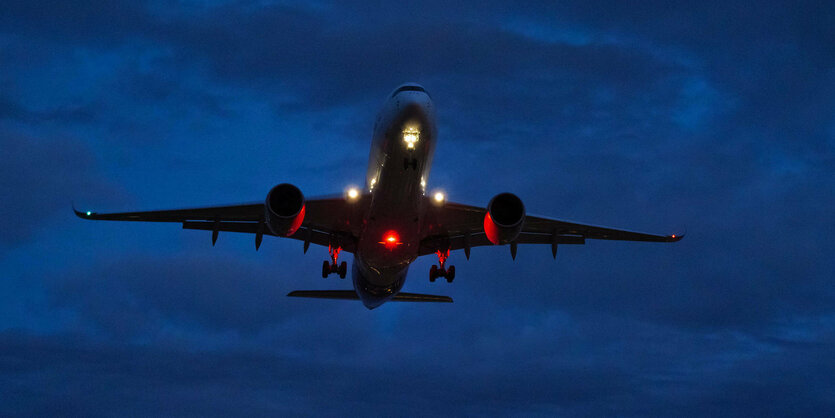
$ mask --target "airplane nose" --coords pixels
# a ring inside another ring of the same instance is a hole
[[[401,101],[400,106],[402,112],[407,116],[424,116],[427,114],[426,103],[416,98],[409,98]]]
[[[411,82],[407,82],[399,86],[392,92],[391,97],[397,96],[400,92],[421,92],[428,95],[428,91],[420,85],[416,83]]]

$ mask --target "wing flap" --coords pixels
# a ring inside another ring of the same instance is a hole
[[[483,231],[469,234],[469,239],[466,235],[448,236],[440,236],[428,237],[421,241],[421,245],[419,255],[424,255],[431,254],[440,249],[448,248],[452,250],[462,249],[467,247],[467,241],[469,241],[469,247],[489,246],[493,244],[487,238]],[[585,244],[585,238],[581,236],[559,235],[521,232],[515,243],[522,244],[569,244],[580,245]]]
[[[74,209],[75,214],[80,218],[91,220],[136,221],[163,222],[182,222],[187,220],[250,221],[257,221],[263,218],[264,212],[264,204],[260,203],[184,209],[133,212],[108,213],[82,212]]]
[[[214,231],[215,230],[224,232],[259,233],[260,222],[245,222],[221,221],[217,222],[209,221],[183,221],[183,229]],[[262,233],[266,235],[272,235],[268,228],[263,228]]]
[[[493,245],[486,237],[483,231],[483,225],[486,209],[480,207],[447,202],[442,206],[427,204],[429,208],[424,226],[428,236],[421,241],[420,255],[423,255],[446,249],[455,250],[464,248]],[[516,241],[517,244],[584,244],[586,239],[616,240],[654,242],[675,242],[682,239],[684,235],[657,235],[590,225],[535,216],[527,216],[521,232]]]
[[[184,229],[232,232],[273,235],[268,228],[259,226],[265,216],[265,208],[262,203],[168,210],[109,213],[85,212],[72,209],[79,218],[90,220],[163,222],[181,222]],[[310,199],[305,202],[306,212],[301,228],[289,238],[324,246],[335,245],[350,253],[356,252],[356,237],[359,233],[362,222],[362,216],[370,201],[369,195],[365,194],[358,199],[348,202],[345,198],[329,196]]]
[[[554,233],[561,235],[569,235],[582,236],[588,239],[617,240],[653,242],[675,242],[682,239],[684,235],[659,235],[584,224],[533,216],[526,216],[523,232]]]
[[[325,231],[316,230],[309,227],[302,227],[292,235],[287,238],[303,241],[326,247],[331,244],[340,246],[342,250],[348,253],[354,253],[356,248],[355,241],[352,237],[342,232],[332,233]],[[259,222],[224,222],[202,221],[185,221],[183,224],[183,229],[228,232],[250,233],[255,234],[259,232]],[[264,235],[269,235],[276,236],[265,227],[261,230]]]

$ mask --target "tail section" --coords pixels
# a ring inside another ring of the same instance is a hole
[[[330,299],[353,300],[360,300],[355,291],[351,290],[300,290],[291,292],[286,296],[293,297]],[[453,303],[453,298],[446,296],[434,295],[410,293],[398,293],[390,301],[411,302],[434,302]]]

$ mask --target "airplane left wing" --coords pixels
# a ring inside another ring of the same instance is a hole
[[[484,223],[487,209],[479,207],[448,202],[440,206],[434,206],[428,211],[427,222],[428,236],[421,241],[420,255],[430,254],[447,248],[451,250],[464,249],[469,257],[469,248],[494,244],[484,234]],[[658,235],[590,225],[535,216],[526,216],[520,233],[514,242],[518,244],[550,244],[555,255],[557,244],[584,244],[586,239],[656,242],[675,242],[682,239],[684,235]]]
[[[230,232],[251,233],[256,235],[256,250],[260,245],[262,235],[274,235],[264,222],[265,212],[264,202],[247,204],[231,205],[183,209],[134,212],[104,213],[78,211],[73,208],[76,215],[82,219],[95,220],[160,222],[181,222],[184,229],[191,229],[213,231],[213,244],[219,231]],[[306,200],[304,218],[301,226],[290,238],[305,241],[305,251],[309,243],[325,246],[332,245],[340,245],[344,251],[352,253],[356,250],[356,238],[361,220],[362,209],[368,204],[369,199],[362,195],[356,202],[347,202],[343,197],[328,197]]]

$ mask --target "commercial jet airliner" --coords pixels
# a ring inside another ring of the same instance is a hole
[[[243,204],[189,209],[117,213],[75,212],[80,218],[95,220],[170,222],[182,223],[183,228],[211,231],[213,246],[221,230],[254,234],[256,250],[260,247],[264,234],[301,240],[305,254],[311,243],[327,247],[331,258],[322,263],[322,278],[334,274],[345,279],[347,263],[337,260],[342,251],[353,253],[352,274],[353,290],[294,291],[287,295],[297,297],[359,300],[370,310],[388,301],[437,302],[452,302],[451,297],[401,292],[410,263],[422,255],[436,255],[440,261],[429,270],[429,281],[444,278],[451,283],[456,275],[455,267],[445,265],[450,252],[463,249],[467,260],[473,247],[508,244],[511,255],[515,260],[518,244],[548,244],[555,259],[560,244],[584,244],[586,239],[664,242],[674,242],[682,239],[681,235],[655,235],[594,226],[527,215],[523,202],[513,193],[496,194],[484,208],[449,202],[442,193],[426,195],[426,187],[437,139],[435,108],[427,91],[419,84],[407,83],[396,88],[388,98],[378,116],[374,130],[364,190],[350,189],[343,196],[306,199],[298,187],[287,183],[278,184],[270,190],[263,203]]]

